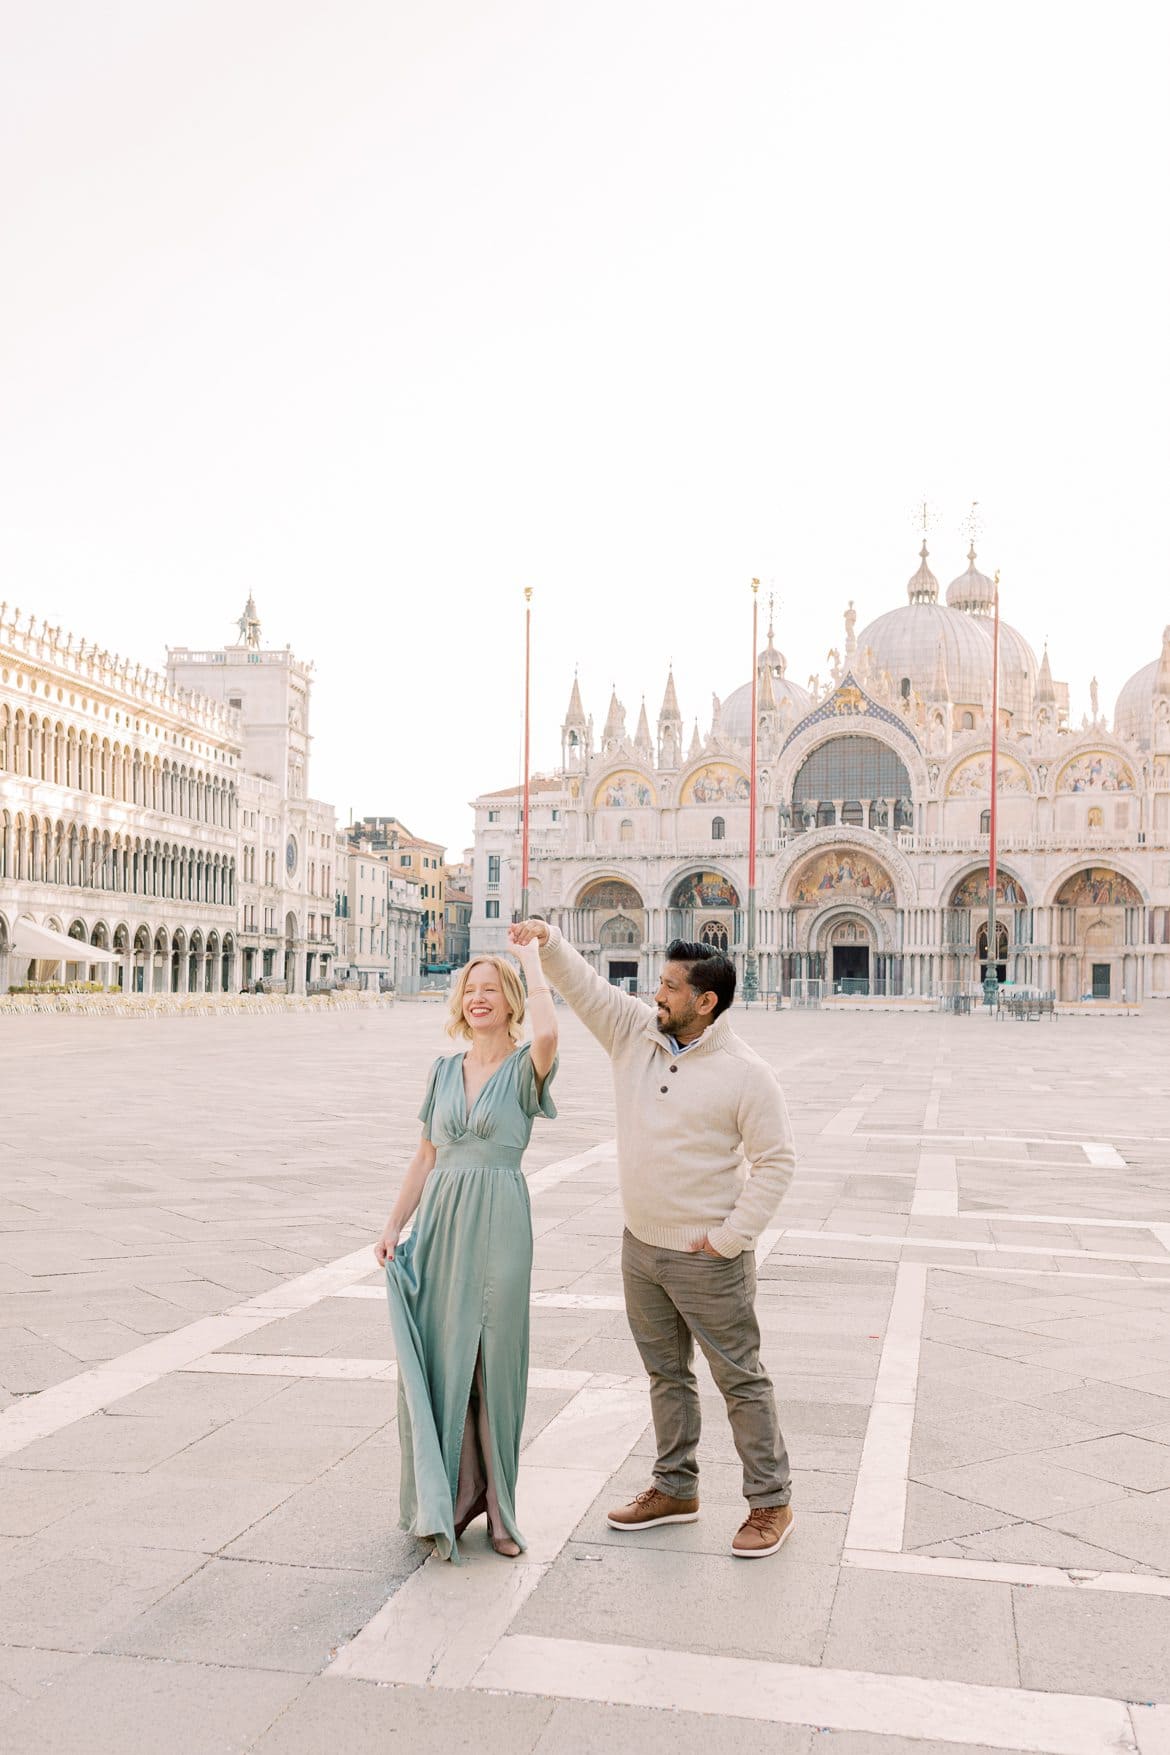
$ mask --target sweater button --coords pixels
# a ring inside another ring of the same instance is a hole
[[[674,1073],[678,1070],[677,1065],[671,1065],[669,1069],[670,1073]]]
[[[669,1087],[664,1085],[665,1086],[660,1087],[661,1094],[667,1094]]]

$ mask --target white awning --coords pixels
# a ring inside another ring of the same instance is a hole
[[[16,918],[12,936],[12,949],[15,956],[52,962],[97,963],[121,963],[122,953],[100,948],[34,922],[26,915]]]

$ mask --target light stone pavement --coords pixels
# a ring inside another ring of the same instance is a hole
[[[920,1015],[738,1011],[738,1028],[782,1072],[799,1138],[798,1178],[760,1249],[760,1320],[794,1466],[796,1530],[778,1557],[747,1566],[727,1552],[743,1504],[723,1407],[704,1375],[703,1513],[698,1524],[624,1536],[606,1528],[604,1509],[647,1483],[652,1451],[645,1384],[622,1316],[609,1071],[601,1052],[565,1012],[557,1123],[538,1123],[528,1160],[537,1237],[532,1379],[519,1502],[530,1551],[508,1564],[472,1533],[465,1567],[442,1566],[397,1530],[394,1369],[383,1296],[369,1250],[414,1142],[426,1065],[445,1045],[440,1007],[419,1002],[373,1016],[0,1020],[0,1749],[115,1755],[475,1750],[567,1755],[630,1749],[704,1755],[904,1755],[910,1750],[1168,1754],[1170,1736],[1170,1011],[1020,1024]]]

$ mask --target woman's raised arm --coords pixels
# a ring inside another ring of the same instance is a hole
[[[527,1008],[531,1029],[531,1060],[540,1093],[556,1058],[558,1043],[558,1025],[550,989],[540,961],[538,942],[531,941],[526,943],[513,943],[513,948],[521,964],[527,988]]]

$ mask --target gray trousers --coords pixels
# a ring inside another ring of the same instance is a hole
[[[657,1452],[654,1480],[661,1491],[679,1499],[697,1497],[698,1480],[697,1450],[701,1425],[700,1397],[693,1369],[694,1343],[697,1339],[725,1401],[735,1445],[743,1467],[743,1492],[751,1507],[787,1505],[792,1489],[786,1448],[779,1427],[772,1384],[759,1359],[760,1332],[754,1308],[756,1273],[754,1253],[750,1249],[731,1260],[649,1246],[625,1232],[623,1237],[622,1267],[626,1309],[631,1330],[649,1379]]]

